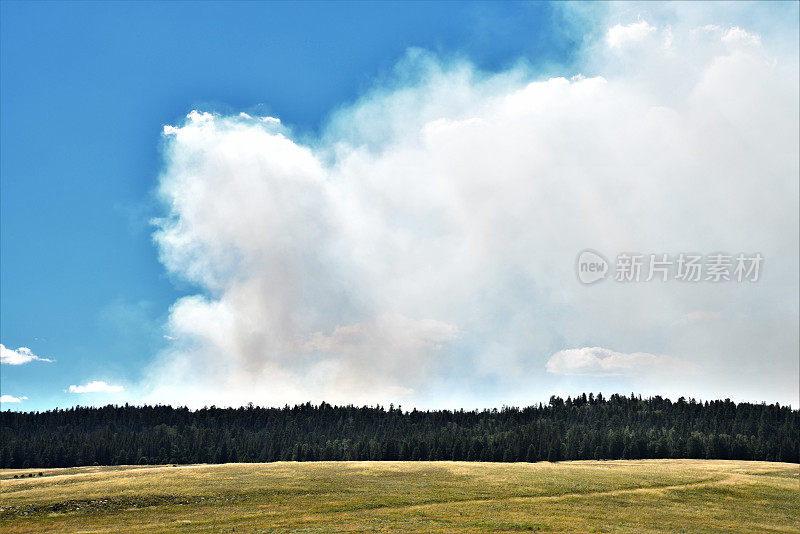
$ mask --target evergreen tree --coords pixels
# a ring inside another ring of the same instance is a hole
[[[569,459],[701,458],[800,462],[800,413],[786,406],[715,401],[700,403],[682,398],[673,404],[669,399],[613,395],[607,399],[591,393],[565,399],[553,396],[547,405],[477,411],[450,410],[402,412],[399,408],[340,406],[303,404],[294,407],[221,409],[212,407],[194,411],[166,406],[128,406],[82,407],[41,412],[0,412],[0,467],[8,468],[147,463],[250,462],[254,461],[379,460],[559,461]]]

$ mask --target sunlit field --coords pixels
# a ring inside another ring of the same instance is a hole
[[[579,531],[583,532],[740,531],[798,532],[800,513],[800,465],[783,463],[687,460],[651,460],[647,461],[597,461],[548,463],[377,462],[342,462],[98,467],[34,470],[1,470],[2,502],[0,529],[4,532],[180,532],[184,531],[291,532],[460,532]]]

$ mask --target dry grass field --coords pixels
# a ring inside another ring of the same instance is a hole
[[[0,470],[0,530],[4,533],[29,532],[516,532],[520,531],[617,532],[800,532],[800,465],[782,463],[686,460],[543,463],[377,462],[337,462],[158,466],[95,467],[35,470]],[[44,475],[13,479],[14,475],[40,472]]]

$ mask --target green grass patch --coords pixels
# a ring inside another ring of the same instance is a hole
[[[0,532],[24,532],[375,532],[679,532],[691,527],[691,531],[758,531],[799,532],[798,464],[688,460],[638,461],[534,463],[394,462],[341,462],[201,465],[193,466],[140,466],[43,470],[43,476],[12,478],[24,471],[0,470]]]

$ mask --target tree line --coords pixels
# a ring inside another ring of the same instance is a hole
[[[63,467],[89,465],[164,464],[339,460],[440,460],[522,462],[601,459],[696,458],[800,462],[799,411],[777,404],[735,403],[729,400],[699,402],[681,397],[676,402],[660,397],[584,395],[565,399],[553,396],[547,404],[477,411],[454,410],[404,411],[401,407],[313,405],[309,403],[281,408],[240,407],[226,408],[209,407],[192,411],[185,407],[112,405],[101,407],[79,407],[38,412],[0,412],[0,468]]]

